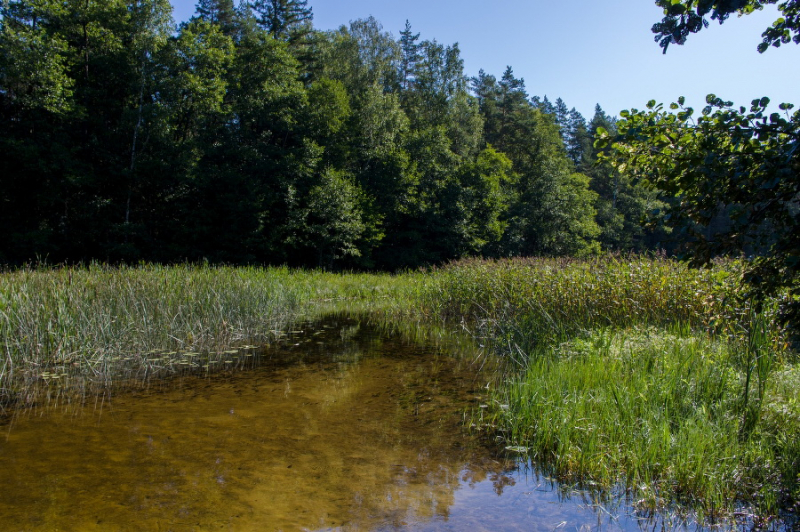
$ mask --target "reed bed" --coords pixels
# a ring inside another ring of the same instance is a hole
[[[579,329],[636,324],[645,325],[665,325],[679,322],[695,327],[701,326],[715,328],[728,327],[738,309],[730,304],[738,294],[738,269],[735,262],[708,269],[693,269],[680,262],[657,257],[631,256],[603,256],[585,260],[558,258],[538,258],[492,261],[473,259],[456,262],[435,272],[435,278],[424,297],[431,312],[446,319],[469,317],[475,321],[498,322],[526,319],[526,329],[533,329],[546,339],[553,334],[571,333]]]
[[[87,267],[21,269],[0,274],[0,405],[19,399],[19,390],[38,380],[78,374],[104,381],[117,377],[146,374],[148,370],[181,363],[186,352],[223,352],[239,342],[266,342],[288,327],[292,321],[342,306],[361,303],[366,308],[375,308],[389,301],[399,301],[396,279],[388,275],[333,274],[319,271],[298,271],[282,268],[141,265],[136,267],[112,267],[93,265]]]
[[[18,270],[0,273],[0,405],[25,404],[27,392],[46,381],[45,393],[62,393],[51,381],[67,376],[83,391],[87,380],[105,385],[118,378],[141,378],[182,368],[247,366],[247,350],[281,336],[294,322],[340,311],[365,312],[425,340],[447,340],[449,330],[465,331],[501,361],[488,406],[475,413],[473,422],[514,452],[525,452],[554,478],[602,489],[624,489],[646,510],[681,501],[707,514],[730,513],[744,504],[763,517],[800,509],[800,375],[796,358],[776,320],[776,304],[766,304],[758,311],[741,296],[739,267],[734,261],[699,271],[663,257],[611,256],[582,260],[561,259],[467,260],[427,271],[398,274],[337,274],[281,268],[141,265],[134,267],[92,266]]]
[[[626,489],[644,510],[682,501],[706,517],[733,512],[769,516],[788,509],[797,510],[800,497],[800,368],[776,319],[776,305],[768,302],[759,312],[741,295],[738,264],[731,262],[700,271],[661,257],[604,257],[589,260],[533,259],[494,261],[469,260],[451,264],[436,272],[423,297],[429,314],[472,330],[472,334],[507,361],[506,372],[492,390],[492,402],[475,414],[473,425],[492,434],[511,451],[526,453],[552,476],[566,482],[606,489]]]

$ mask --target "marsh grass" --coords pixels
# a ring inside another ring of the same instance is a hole
[[[247,367],[249,348],[291,338],[292,324],[333,312],[368,313],[377,323],[412,340],[460,346],[466,334],[475,341],[470,349],[458,349],[482,363],[490,360],[497,379],[491,383],[493,402],[473,415],[473,424],[512,450],[525,452],[547,474],[566,483],[625,491],[645,513],[679,502],[712,518],[746,504],[765,517],[784,509],[800,510],[800,369],[775,318],[775,305],[767,304],[758,312],[740,296],[738,264],[728,263],[697,271],[665,258],[612,256],[579,261],[562,259],[467,260],[428,271],[399,274],[345,274],[258,267],[160,266],[23,269],[0,274],[0,406],[81,400],[123,380],[140,382],[184,372],[212,373]]]
[[[679,262],[656,257],[630,256],[604,256],[588,260],[539,258],[490,261],[473,259],[456,262],[438,271],[423,297],[434,314],[447,318],[469,317],[475,321],[500,325],[504,322],[524,320],[524,329],[530,334],[540,335],[542,343],[582,330],[608,326],[685,324],[692,327],[726,327],[730,319],[730,300],[735,296],[738,277],[735,263],[710,269],[691,269]]]
[[[641,504],[650,504],[657,498],[676,499],[709,510],[713,508],[730,508],[740,501],[755,501],[766,511],[773,511],[796,494],[796,469],[799,456],[787,437],[780,443],[773,440],[777,434],[789,434],[799,426],[781,428],[777,433],[765,424],[753,423],[743,430],[742,414],[748,407],[741,394],[745,377],[739,362],[742,346],[716,341],[675,328],[669,331],[649,329],[617,331],[603,330],[539,351],[522,374],[512,377],[494,395],[497,406],[483,423],[493,424],[509,445],[527,447],[532,458],[561,480],[572,482],[592,481],[609,487],[620,484],[640,491]],[[781,402],[767,393],[767,408],[754,396],[749,404],[768,411]],[[783,404],[780,413],[795,416],[799,413]]]
[[[800,441],[800,390],[795,355],[789,350],[784,331],[777,325],[775,304],[765,304],[760,312],[739,296],[738,267],[734,262],[705,270],[692,270],[679,263],[656,257],[607,257],[584,261],[544,259],[458,262],[439,271],[424,295],[431,313],[452,321],[468,321],[477,337],[508,362],[487,408],[474,413],[473,425],[489,431],[514,452],[523,451],[548,474],[564,482],[627,491],[644,510],[678,502],[708,518],[732,513],[738,505],[752,505],[756,514],[769,516],[797,504],[799,497]]]
[[[79,389],[89,381],[106,385],[118,379],[141,379],[178,370],[183,366],[225,364],[224,352],[240,344],[267,342],[288,328],[293,321],[340,308],[358,306],[373,310],[401,302],[397,278],[387,275],[334,274],[317,271],[297,271],[281,268],[140,265],[136,267],[111,267],[93,265],[86,267],[23,269],[0,274],[0,405],[31,401],[42,381],[52,384],[60,379],[71,380]],[[204,361],[186,361],[185,353],[200,353]],[[405,283],[414,283],[411,275]]]

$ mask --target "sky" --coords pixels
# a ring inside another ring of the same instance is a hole
[[[443,44],[458,43],[468,77],[476,75],[480,69],[499,78],[509,65],[517,78],[524,78],[529,95],[547,96],[553,102],[559,97],[590,119],[598,102],[608,114],[617,115],[622,109],[643,108],[650,99],[667,104],[685,95],[687,107],[703,108],[708,93],[747,107],[753,99],[768,95],[775,111],[779,102],[790,102],[800,106],[800,45],[791,44],[759,54],[756,49],[761,40],[761,33],[780,15],[774,6],[741,18],[733,17],[720,26],[715,20],[708,29],[690,36],[685,46],[671,46],[664,55],[649,29],[662,18],[662,13],[653,0],[498,0],[491,2],[471,0],[308,0],[313,10],[315,28],[323,30],[335,29],[352,20],[374,16],[396,39],[408,19],[415,33],[421,33],[421,40],[435,40]],[[177,23],[193,15],[195,0],[171,0]]]

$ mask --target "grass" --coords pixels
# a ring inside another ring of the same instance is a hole
[[[181,362],[185,352],[223,352],[240,342],[266,342],[294,320],[347,305],[360,304],[366,309],[389,308],[400,300],[397,277],[386,275],[333,274],[317,271],[294,271],[284,268],[181,266],[166,267],[155,265],[116,268],[93,265],[85,268],[22,269],[0,274],[0,404],[20,401],[21,391],[27,391],[44,376],[78,375],[103,384],[127,376],[143,374]],[[403,283],[412,285],[415,277],[409,276]]]
[[[730,512],[745,503],[764,516],[800,506],[800,369],[769,304],[759,313],[740,298],[738,265],[730,262],[699,271],[661,257],[605,257],[585,260],[553,259],[467,260],[429,271],[400,274],[336,274],[280,268],[141,265],[117,268],[96,265],[80,268],[22,269],[0,274],[0,404],[26,404],[28,391],[49,378],[70,375],[104,386],[130,376],[140,378],[172,372],[181,365],[223,367],[231,349],[245,342],[268,342],[294,321],[342,310],[366,312],[423,340],[446,339],[446,330],[463,330],[503,360],[490,407],[475,414],[475,424],[513,449],[524,449],[547,473],[563,481],[612,489],[624,487],[643,509],[681,501],[707,515]]]
[[[565,482],[611,489],[624,487],[644,509],[679,501],[709,517],[732,512],[740,505],[751,505],[755,513],[768,516],[798,505],[800,484],[800,372],[770,304],[760,314],[738,297],[738,267],[734,262],[706,270],[693,270],[667,259],[641,257],[607,257],[586,261],[539,259],[503,261],[466,261],[452,264],[437,273],[423,296],[430,313],[446,320],[470,323],[475,336],[508,361],[504,377],[495,387],[490,408],[476,413],[473,423],[501,440],[510,450],[523,450],[553,477]]]
[[[622,485],[640,491],[641,504],[652,504],[659,498],[678,500],[709,512],[716,508],[729,509],[739,501],[755,501],[762,511],[773,511],[797,494],[798,453],[785,425],[742,421],[755,405],[755,418],[774,416],[779,401],[769,391],[760,399],[754,391],[748,405],[743,398],[742,346],[712,340],[679,327],[669,331],[650,329],[614,331],[602,330],[537,352],[523,373],[512,378],[495,393],[496,404],[508,405],[494,410],[492,419],[487,419],[510,445],[527,447],[533,459],[562,481],[583,483],[589,480],[604,486]]]

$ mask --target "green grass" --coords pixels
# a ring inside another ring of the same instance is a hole
[[[693,270],[670,260],[640,257],[608,257],[585,261],[545,259],[457,262],[436,273],[423,297],[430,313],[452,322],[467,323],[474,335],[508,361],[503,378],[496,384],[489,409],[476,413],[473,422],[515,450],[524,449],[547,473],[563,481],[612,489],[624,487],[647,508],[670,502],[684,502],[704,515],[730,512],[740,504],[751,504],[761,515],[772,515],[799,500],[800,443],[800,373],[770,304],[760,314],[738,297],[737,265],[732,263],[705,270]]]
[[[475,414],[475,424],[512,448],[523,448],[551,475],[564,481],[613,489],[624,487],[645,509],[680,501],[705,514],[727,512],[744,503],[766,516],[797,505],[800,498],[800,369],[775,318],[775,304],[758,313],[739,296],[739,266],[733,262],[698,271],[662,257],[617,257],[586,259],[465,260],[429,271],[399,274],[342,274],[259,267],[160,266],[21,269],[0,274],[0,405],[28,401],[32,390],[49,376],[70,374],[86,389],[86,382],[106,386],[125,378],[167,374],[185,361],[187,351],[203,352],[210,368],[213,356],[242,343],[267,342],[296,320],[342,311],[364,312],[420,341],[452,341],[446,331],[462,330],[501,359],[489,409]]]
[[[454,263],[434,273],[434,281],[426,295],[427,304],[433,313],[450,319],[470,316],[473,320],[500,324],[504,321],[526,319],[525,328],[540,335],[543,341],[581,329],[634,324],[663,325],[679,322],[695,326],[715,326],[726,321],[727,300],[733,295],[737,279],[735,268],[693,269],[674,261],[654,258],[606,256],[587,260],[563,259],[520,259],[500,261],[467,260]]]
[[[780,404],[780,412],[796,417],[800,410],[788,406],[768,391],[760,398],[753,389],[747,404],[743,396],[744,369],[740,364],[742,346],[713,340],[680,328],[671,332],[655,329],[615,331],[603,330],[536,352],[524,372],[509,379],[494,395],[496,407],[484,422],[493,425],[509,445],[527,447],[532,458],[559,479],[570,482],[593,482],[605,486],[623,485],[641,491],[645,502],[653,502],[645,496],[680,500],[708,511],[714,508],[731,508],[738,501],[756,501],[763,511],[773,511],[797,494],[798,452],[787,430],[798,425],[742,421],[747,414],[766,418],[775,414],[775,407]]]
[[[23,269],[0,274],[0,403],[14,400],[43,374],[75,374],[103,383],[126,376],[142,374],[180,360],[180,351],[220,351],[242,342],[262,342],[273,338],[275,331],[284,330],[291,321],[346,306],[358,305],[369,310],[392,307],[405,299],[399,295],[400,284],[413,285],[414,275],[400,282],[396,276],[383,275],[333,274],[317,271],[294,271],[284,268],[181,266],[164,267],[155,265],[116,268],[93,265],[87,268]]]

